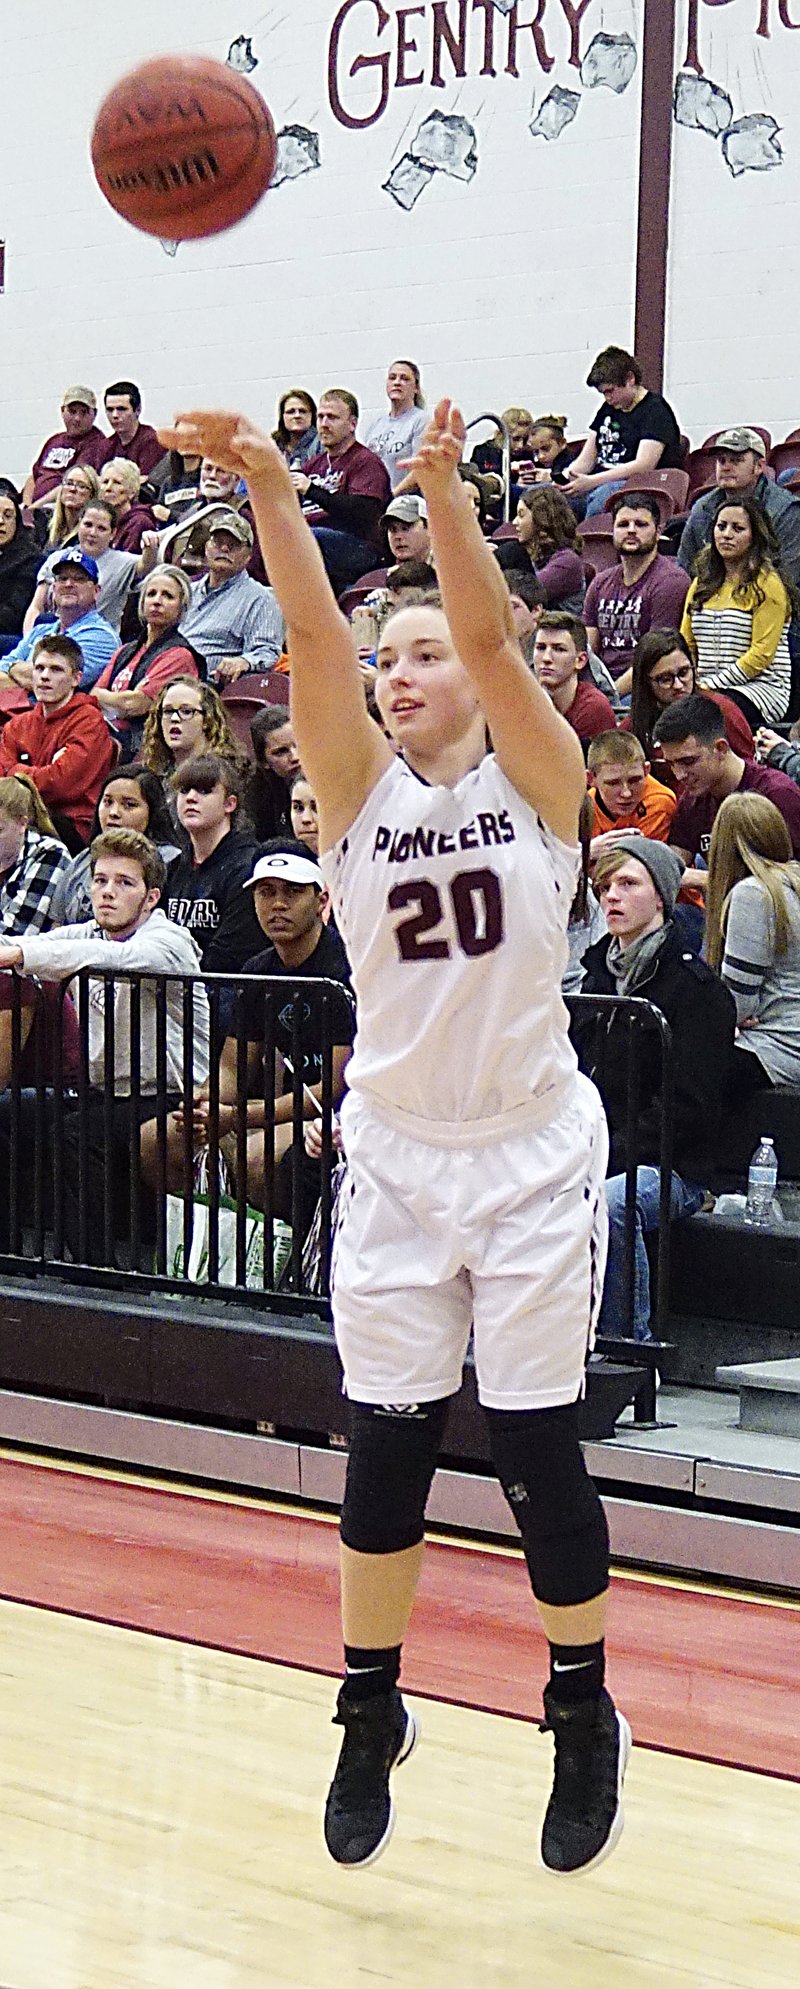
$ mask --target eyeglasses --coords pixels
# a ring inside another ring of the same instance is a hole
[[[693,673],[692,665],[688,663],[671,671],[652,675],[650,681],[653,687],[671,688],[675,684],[691,677]]]
[[[162,707],[162,718],[168,718],[174,716],[183,721],[187,721],[195,717],[202,716],[202,707],[188,707],[183,705],[179,707]]]

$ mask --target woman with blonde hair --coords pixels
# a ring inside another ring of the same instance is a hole
[[[742,1102],[751,1092],[777,1084],[800,1084],[800,863],[794,860],[788,827],[774,803],[758,793],[734,793],[722,802],[715,821],[709,853],[706,953],[709,962],[729,988],[736,1002],[738,1029],[731,1083],[731,1102]]]
[[[69,865],[69,857],[35,785],[26,773],[0,777],[0,933],[6,936],[46,931],[54,922],[51,906],[57,884]]]
[[[228,722],[224,705],[217,691],[209,684],[199,682],[196,676],[183,674],[172,679],[159,692],[145,721],[140,754],[141,764],[167,779],[184,760],[203,754],[212,753],[238,761],[241,756]]]
[[[517,538],[498,541],[496,549],[500,565],[505,570],[530,564],[545,591],[547,607],[581,615],[587,585],[581,556],[582,547],[574,512],[559,489],[549,482],[520,493],[514,524]]]
[[[57,492],[50,519],[46,543],[49,552],[77,542],[79,520],[87,504],[98,497],[100,490],[100,482],[97,474],[91,466],[83,464],[69,467]]]
[[[116,522],[112,543],[114,549],[131,552],[141,552],[143,535],[156,530],[156,520],[152,509],[138,501],[143,481],[142,472],[134,462],[122,457],[114,457],[105,464],[100,474],[100,494],[113,506]]]

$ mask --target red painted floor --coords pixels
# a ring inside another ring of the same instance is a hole
[[[0,1593],[7,1598],[336,1675],[340,1665],[336,1530],[320,1521],[151,1487],[39,1467],[31,1462],[0,1459]],[[625,1708],[638,1742],[800,1780],[800,1611],[645,1582],[618,1580],[613,1583],[609,1636],[611,1689]],[[415,1617],[404,1654],[404,1682],[411,1691],[530,1719],[539,1718],[547,1648],[538,1628],[522,1559],[434,1542],[429,1548]]]

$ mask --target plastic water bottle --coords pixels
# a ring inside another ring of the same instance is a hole
[[[753,1155],[749,1166],[745,1218],[756,1225],[766,1222],[770,1217],[777,1187],[778,1165],[773,1139],[763,1136]]]

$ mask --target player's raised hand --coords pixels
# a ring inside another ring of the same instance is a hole
[[[401,464],[408,477],[413,478],[427,496],[446,488],[453,480],[462,456],[466,435],[466,428],[461,411],[445,398],[438,403],[423,436],[415,457]]]
[[[177,414],[172,428],[158,429],[159,437],[165,448],[173,449],[185,455],[197,455],[207,458],[219,467],[237,473],[250,483],[257,480],[273,487],[274,491],[292,489],[291,479],[284,459],[270,435],[260,430],[245,415],[224,410],[192,410]]]

